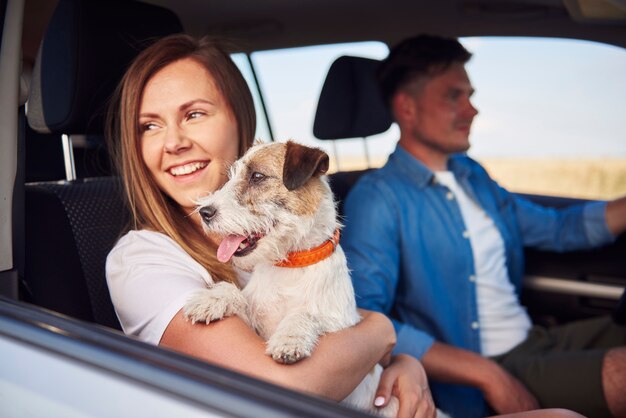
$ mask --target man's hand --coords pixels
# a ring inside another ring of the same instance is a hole
[[[476,353],[441,343],[435,342],[421,360],[430,378],[447,383],[460,384],[480,388],[490,406],[499,414],[524,411],[538,408],[539,404],[535,397],[525,388],[523,384],[495,362]]]
[[[408,355],[401,354],[394,357],[391,363],[383,372],[376,394],[376,406],[381,407],[387,405],[392,395],[398,398],[400,406],[397,417],[408,418],[435,418],[436,411],[424,369],[419,361]]]
[[[611,232],[614,236],[618,236],[626,231],[626,196],[619,198],[614,200],[607,203],[606,210],[606,218],[607,226]]]
[[[484,382],[480,387],[487,402],[497,413],[502,414],[526,411],[536,409],[540,407],[538,402],[534,395],[530,393],[520,381],[494,362],[492,364],[489,374]]]

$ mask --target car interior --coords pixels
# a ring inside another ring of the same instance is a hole
[[[119,185],[109,166],[104,139],[104,118],[107,103],[125,67],[136,53],[152,39],[184,30],[174,11],[148,3],[123,1],[115,3],[62,0],[54,11],[35,60],[29,92],[27,125],[25,129],[26,154],[24,196],[25,232],[24,261],[20,292],[22,300],[78,318],[119,329],[104,280],[104,259],[127,222]],[[335,141],[347,138],[365,138],[387,131],[392,121],[378,95],[374,77],[377,60],[360,57],[341,56],[330,67],[321,91],[312,132],[318,139]],[[626,261],[616,256],[625,247],[623,237],[611,248],[579,254],[549,254],[528,250],[528,275],[554,276],[574,278],[619,277]],[[568,309],[565,301],[559,317],[545,312],[545,321],[560,321],[605,311],[615,302],[596,302]],[[340,206],[351,187],[365,170],[335,172],[329,177]],[[530,290],[524,294],[532,306],[544,306],[531,300],[542,297],[541,293]],[[557,206],[576,203],[568,199],[544,199],[546,204]],[[62,159],[67,153],[74,163],[68,176]]]
[[[60,1],[50,22],[35,63],[29,98],[28,125],[38,135],[29,142],[62,144],[61,137],[89,134],[95,144],[82,150],[80,157],[86,176],[59,183],[54,176],[58,170],[51,170],[48,180],[27,183],[25,187],[25,209],[26,241],[34,244],[26,246],[23,292],[26,301],[78,318],[121,329],[114,312],[104,277],[104,260],[128,221],[117,176],[94,176],[89,170],[99,175],[97,162],[103,161],[101,155],[107,149],[104,140],[106,106],[125,68],[140,49],[150,40],[181,31],[182,27],[176,15],[165,9],[147,4],[130,2],[124,5],[123,13],[106,2],[82,2]],[[47,160],[48,150],[29,146],[28,150],[42,153],[38,160]],[[151,25],[135,25],[139,19],[149,19]]]
[[[289,3],[277,1],[218,1],[34,0],[25,2],[22,71],[18,120],[17,163],[12,195],[12,274],[2,274],[2,316],[27,315],[30,322],[45,322],[50,315],[59,327],[69,327],[83,339],[97,341],[113,337],[109,349],[124,339],[106,287],[104,259],[129,222],[119,179],[110,166],[105,140],[105,115],[111,95],[132,58],[149,43],[168,34],[184,32],[199,36],[207,33],[241,39],[242,53],[302,46],[376,39],[390,45],[418,31],[451,36],[485,35],[566,37],[581,38],[626,47],[626,7],[613,1],[568,0],[541,1],[449,0],[438,2],[399,1],[392,4],[378,0],[337,2],[325,1]],[[626,323],[626,303],[623,295],[626,282],[626,236],[622,235],[612,244],[600,249],[562,254],[533,250],[526,250],[528,283],[522,296],[534,320],[548,325],[607,313]],[[326,141],[371,137],[389,129],[393,122],[379,97],[374,76],[378,60],[346,55],[337,58],[329,69],[320,92],[312,130],[316,138]],[[314,417],[322,407],[328,416],[350,416],[356,412],[300,398],[290,393],[294,402],[279,407]],[[341,202],[359,177],[370,169],[338,171],[329,176],[341,212]],[[254,392],[266,401],[277,388],[258,389],[258,383],[220,371],[217,387],[232,378],[232,386],[254,400]],[[134,341],[135,357],[151,358],[152,364],[175,363],[188,374],[198,364],[158,350],[142,352]],[[529,199],[557,208],[575,203],[580,199],[527,195]],[[259,405],[252,403],[238,413],[253,416]],[[0,21],[4,21],[9,1],[0,6]],[[381,20],[379,11],[394,8],[393,13]],[[97,330],[94,335],[80,327],[85,323]]]
[[[625,323],[623,291],[618,287],[603,289],[613,297],[608,300],[590,297],[576,301],[567,294],[544,293],[542,283],[552,279],[541,279],[541,277],[557,277],[578,280],[585,277],[589,284],[606,282],[606,278],[620,278],[626,270],[626,260],[621,256],[626,248],[626,237],[622,236],[614,243],[601,249],[563,253],[526,249],[526,272],[531,278],[526,280],[526,289],[523,295],[524,305],[530,307],[535,323],[543,323],[547,326],[610,312],[619,323]],[[339,140],[343,138],[368,137],[386,131],[393,121],[380,98],[375,78],[375,70],[379,61],[361,57],[341,56],[330,67],[320,94],[312,132],[321,140]],[[343,212],[342,202],[359,177],[370,169],[354,171],[339,171],[330,175],[331,185],[336,196],[340,217]],[[559,208],[583,202],[579,199],[524,195],[528,199],[545,206]],[[602,287],[598,286],[597,290],[602,293]],[[614,299],[621,299],[617,304]]]

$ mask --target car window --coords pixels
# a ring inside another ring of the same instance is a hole
[[[264,116],[264,110],[262,104],[260,93],[254,78],[254,74],[247,57],[246,54],[241,53],[231,54],[231,57],[240,70],[251,90],[255,106],[257,118],[257,123],[255,135],[255,138],[267,141],[271,140],[272,138],[267,120]],[[263,96],[265,97],[268,95],[264,92]]]
[[[324,149],[331,157],[330,172],[360,169],[368,166],[368,155],[372,166],[382,166],[394,147],[398,134],[395,126],[385,133],[368,138],[365,144],[362,138],[344,139],[337,141],[324,141],[316,139],[313,135],[313,123],[318,99],[328,70],[335,59],[343,55],[351,55],[379,59],[385,58],[389,48],[381,42],[359,42],[361,43],[339,44],[257,52],[252,54],[252,61],[255,67],[266,103],[275,139],[279,141],[293,140]],[[261,128],[256,130],[262,139],[268,138],[268,133]],[[241,67],[245,77],[249,70]],[[257,107],[258,121],[262,115]]]
[[[472,145],[469,154],[483,163],[493,177],[510,190],[526,193],[597,199],[615,198],[626,193],[626,120],[623,116],[626,100],[626,49],[587,41],[513,38],[466,38],[461,41],[474,55],[466,67],[476,90],[473,102],[480,112],[472,129]]]
[[[466,67],[476,91],[473,101],[479,112],[472,129],[470,156],[480,161],[500,184],[515,192],[594,199],[607,199],[626,194],[626,121],[621,115],[626,104],[626,51],[618,47],[585,41],[556,39],[487,37],[483,38],[462,38],[461,42],[474,54]],[[343,171],[382,166],[393,149],[400,134],[395,123],[386,133],[366,139],[367,151],[361,138],[332,141],[321,141],[314,138],[312,129],[317,101],[328,69],[337,56],[352,55],[381,59],[388,54],[387,46],[377,41],[257,52],[252,57],[265,99],[275,139],[283,142],[289,138],[324,148],[331,156],[331,171]],[[257,136],[267,139],[269,135],[260,113]]]

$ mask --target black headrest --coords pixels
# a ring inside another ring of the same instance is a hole
[[[88,134],[98,134],[103,132],[103,119],[108,101],[131,60],[153,40],[169,34],[181,32],[182,28],[177,16],[167,9],[139,2],[111,0],[60,0],[43,39],[34,68],[28,107],[28,120],[31,127],[41,133]]]
[[[319,139],[333,139],[366,137],[384,132],[389,128],[392,122],[387,109],[382,100],[374,73],[380,61],[361,57],[341,56],[333,63],[329,70],[319,98],[313,129],[314,136]]]

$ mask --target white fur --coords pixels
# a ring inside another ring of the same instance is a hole
[[[330,238],[339,225],[336,219],[336,210],[331,191],[325,178],[313,178],[309,181],[321,181],[323,193],[319,207],[309,216],[299,216],[272,201],[271,191],[259,198],[253,209],[242,203],[242,188],[248,180],[246,166],[253,161],[258,150],[267,147],[280,147],[280,143],[253,147],[243,158],[235,163],[230,173],[230,179],[222,189],[199,201],[199,207],[213,206],[218,209],[217,216],[204,228],[214,233],[247,235],[253,232],[262,232],[266,234],[249,255],[232,258],[233,264],[245,270],[252,270],[251,278],[242,292],[247,302],[247,311],[251,326],[267,341],[266,353],[281,363],[292,363],[311,355],[320,336],[328,332],[334,332],[358,323],[360,319],[356,306],[354,293],[343,250],[338,246],[333,254],[324,260],[307,267],[295,268],[276,267],[275,263],[285,259],[290,252],[314,248]],[[399,402],[394,397],[386,408],[380,409],[372,406],[382,369],[378,364],[343,403],[378,414],[395,417]],[[213,299],[199,298],[190,301],[185,310],[192,321],[206,320],[207,315],[197,318],[194,313],[212,311],[205,303],[214,303]],[[289,192],[289,198],[297,199],[297,193]],[[218,311],[228,311],[220,307]]]
[[[184,316],[190,319],[192,323],[200,322],[209,323],[220,319],[226,316],[238,315],[245,321],[249,323],[247,315],[247,303],[245,298],[236,286],[227,282],[219,282],[214,284],[209,288],[200,290],[194,293],[189,299],[183,309]]]

